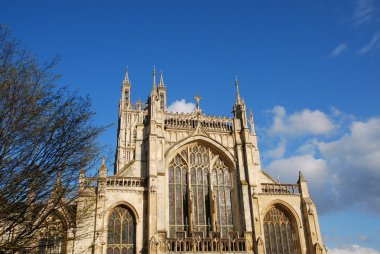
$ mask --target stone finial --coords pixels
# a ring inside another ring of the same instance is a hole
[[[124,83],[128,83],[129,84],[130,83],[129,78],[128,69],[128,65],[126,68],[125,78],[124,79]]]
[[[107,176],[107,172],[108,170],[106,166],[105,159],[104,155],[102,158],[102,162],[101,166],[99,170],[99,173],[100,177],[105,177]]]
[[[239,89],[239,85],[237,75],[235,78],[236,94],[236,104],[240,104],[241,103],[241,99]]]
[[[160,78],[159,87],[165,87],[164,81],[163,78],[163,74],[162,69],[160,73]]]
[[[154,65],[153,74],[153,90],[156,90],[156,68]]]
[[[298,183],[302,182],[306,182],[306,181],[301,171],[299,171],[299,176]]]

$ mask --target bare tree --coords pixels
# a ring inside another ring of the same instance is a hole
[[[73,203],[78,193],[77,185],[80,169],[89,166],[98,156],[100,149],[95,139],[103,132],[104,128],[95,126],[93,119],[94,114],[90,109],[90,101],[73,93],[64,88],[58,88],[55,83],[59,77],[51,72],[57,63],[57,59],[47,64],[39,64],[33,55],[23,48],[18,40],[14,39],[7,27],[0,25],[0,252],[27,251],[35,245],[35,239],[34,234],[43,227],[46,220],[54,212]]]

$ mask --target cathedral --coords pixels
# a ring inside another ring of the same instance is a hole
[[[308,184],[301,172],[296,183],[284,184],[276,181],[261,168],[258,144],[252,114],[247,114],[246,105],[239,92],[239,83],[235,80],[236,96],[232,116],[217,117],[204,114],[201,109],[199,96],[195,96],[196,107],[192,113],[176,113],[167,111],[167,92],[162,73],[156,83],[156,72],[154,69],[152,89],[146,103],[132,101],[132,86],[127,73],[122,83],[122,92],[119,106],[117,144],[114,171],[112,175],[103,161],[97,178],[89,178],[82,171],[79,182],[80,194],[77,207],[76,229],[64,248],[67,253],[117,254],[164,253],[236,253],[277,254],[321,254],[326,252],[321,235],[316,207],[308,192]]]

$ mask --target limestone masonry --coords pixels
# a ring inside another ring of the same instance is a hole
[[[114,174],[110,176],[104,162],[100,168],[98,179],[88,178],[82,173],[80,179],[80,196],[78,200],[76,230],[67,234],[65,252],[70,253],[119,254],[146,253],[264,253],[305,254],[326,253],[320,231],[316,207],[309,195],[307,183],[301,173],[296,184],[280,184],[262,170],[252,114],[247,115],[245,102],[239,93],[238,81],[235,81],[236,89],[236,101],[233,107],[233,117],[222,117],[208,116],[202,113],[199,96],[193,97],[196,101],[196,108],[194,112],[187,114],[167,112],[166,105],[167,93],[162,74],[156,85],[156,73],[154,69],[152,90],[146,104],[139,101],[133,104],[131,98],[131,84],[127,72],[122,83],[122,91],[119,109],[118,135]],[[89,216],[79,216],[85,213]]]

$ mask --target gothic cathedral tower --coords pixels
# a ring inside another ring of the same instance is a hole
[[[301,173],[296,184],[279,184],[261,168],[259,152],[252,113],[247,117],[246,105],[239,92],[239,83],[235,80],[236,96],[232,117],[218,117],[205,115],[200,108],[200,96],[195,96],[196,104],[195,111],[187,114],[168,112],[166,107],[167,95],[162,72],[157,86],[156,70],[154,68],[152,89],[146,104],[139,101],[132,103],[131,91],[132,87],[127,71],[122,83],[114,174],[110,176],[104,162],[100,168],[98,179],[90,179],[81,174],[80,183],[81,192],[78,202],[78,214],[87,211],[88,216],[77,220],[77,237],[73,245],[74,253],[114,254],[161,253],[239,253],[276,254],[280,253],[299,254],[322,254],[326,253],[321,236],[316,207],[309,195],[307,183]]]

